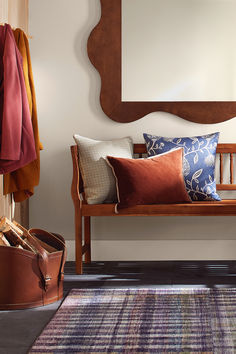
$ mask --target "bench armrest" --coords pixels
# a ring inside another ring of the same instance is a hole
[[[79,203],[82,202],[80,195],[80,173],[78,159],[78,149],[77,145],[72,145],[74,146],[70,146],[71,153],[73,166],[73,174],[71,188],[71,194],[73,202],[77,204],[79,201]]]

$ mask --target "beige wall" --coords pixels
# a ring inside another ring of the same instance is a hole
[[[167,136],[181,136],[202,134],[220,131],[220,142],[236,142],[236,119],[213,125],[202,125],[186,121],[178,117],[162,112],[153,113],[133,123],[123,124],[112,121],[102,111],[99,103],[100,83],[99,75],[88,59],[86,49],[88,36],[100,17],[100,0],[29,0],[29,31],[33,38],[30,42],[31,54],[36,90],[40,133],[44,148],[41,154],[41,182],[30,202],[30,225],[61,233],[68,241],[68,245],[73,246],[74,235],[73,208],[70,192],[72,166],[69,147],[73,142],[72,135],[76,133],[96,139],[108,139],[130,135],[137,142],[143,142],[142,133],[147,132]],[[235,217],[140,217],[104,218],[94,218],[92,228],[94,242],[93,259],[171,259],[232,258],[236,246]]]
[[[25,31],[27,34],[28,32],[28,0],[0,0],[0,22],[3,23],[8,23],[13,27],[18,27]]]
[[[18,27],[25,31],[27,34],[28,32],[28,0],[8,0],[8,23],[9,23],[14,27]]]

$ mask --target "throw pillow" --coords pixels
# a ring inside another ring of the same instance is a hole
[[[108,155],[119,157],[123,157],[132,158],[133,154],[133,148],[132,139],[129,137],[107,141],[103,141],[95,140],[77,135],[73,135],[74,139],[78,147],[79,162],[83,181],[86,200],[88,204],[97,204],[105,202],[116,202],[117,200],[115,178],[110,168],[104,159]]]
[[[155,157],[146,159],[134,159],[116,158],[111,156],[107,156],[107,160],[111,167],[116,178],[118,199],[117,210],[139,204],[148,204],[190,202],[191,200],[189,197],[185,187],[182,168],[182,161],[183,149],[176,149],[170,152],[165,153]]]
[[[215,170],[215,164],[216,150],[219,136],[219,132],[202,136],[189,137],[169,138],[146,134],[143,133],[147,148],[148,156],[154,156],[171,150],[171,149],[180,147],[184,149],[183,170],[186,188],[192,200],[221,200],[216,191]]]

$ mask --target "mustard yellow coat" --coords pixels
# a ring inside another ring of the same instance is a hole
[[[31,62],[30,56],[29,45],[27,37],[21,29],[17,29],[13,31],[17,46],[22,56],[23,60],[23,67],[24,77],[27,94],[31,116],[34,135],[37,159],[29,164],[15,171],[8,174],[4,175],[4,194],[13,193],[15,202],[19,202],[23,201],[28,198],[34,194],[34,187],[39,184],[40,170],[40,151],[43,147],[39,139],[39,135],[37,117],[36,99],[33,78]]]

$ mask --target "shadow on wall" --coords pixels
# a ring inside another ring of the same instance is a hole
[[[64,146],[57,150],[50,151],[50,156],[46,159],[42,159],[41,162],[40,193],[37,193],[37,203],[32,203],[30,209],[30,214],[34,215],[38,215],[37,220],[37,224],[31,225],[31,227],[36,227],[59,233],[66,239],[73,239],[74,236],[73,231],[74,227],[74,213],[73,204],[70,191],[72,178],[72,164],[69,145],[65,150]],[[52,163],[52,161],[63,161],[63,163]],[[51,220],[53,220],[53,231],[51,225]],[[73,225],[70,229],[68,229],[69,225]],[[40,210],[40,215],[38,214],[38,210]],[[68,171],[65,174],[64,171]]]
[[[183,216],[179,217],[173,216],[142,216],[144,217],[136,216],[129,217],[121,216],[119,218],[119,228],[115,227],[115,223],[116,221],[114,217],[92,217],[92,230],[96,230],[96,232],[92,232],[92,240],[122,240],[126,241],[131,240],[135,241],[150,240],[205,240],[235,240],[235,216],[224,216],[220,217],[214,216]]]
[[[89,15],[87,19],[86,24],[82,30],[81,29],[77,32],[75,41],[74,46],[74,50],[79,63],[83,67],[85,71],[89,76],[90,85],[89,96],[89,105],[92,111],[99,120],[101,116],[102,120],[107,117],[101,108],[99,99],[100,95],[101,82],[99,73],[97,71],[90,61],[87,54],[87,41],[90,34],[92,30],[96,25],[99,21],[101,16],[101,8],[99,0],[88,0]]]

